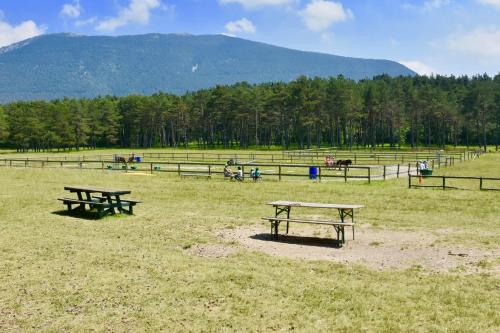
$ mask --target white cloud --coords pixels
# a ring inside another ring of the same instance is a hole
[[[80,0],[76,0],[72,3],[70,3],[64,4],[60,12],[60,16],[69,18],[74,19],[79,17],[81,13],[82,9],[80,5]]]
[[[408,3],[403,4],[403,8],[407,10],[419,11],[423,13],[425,13],[448,5],[453,1],[451,0],[427,0],[421,5],[416,5]]]
[[[243,18],[237,21],[231,21],[226,24],[225,27],[227,31],[228,35],[232,35],[233,36],[236,34],[241,32],[246,33],[250,33],[252,34],[256,32],[256,28],[254,24],[249,20],[245,18]]]
[[[427,0],[429,1],[425,1],[423,5],[423,10],[425,11],[429,11],[431,10],[440,8],[445,6],[451,3],[451,0]]]
[[[160,0],[130,0],[128,7],[121,9],[116,17],[108,18],[102,21],[97,25],[96,30],[101,31],[113,31],[118,28],[126,25],[132,23],[136,23],[144,25],[148,24],[151,16],[151,11],[155,9],[162,9],[166,10],[170,8],[163,5]]]
[[[400,63],[414,71],[420,75],[425,75],[430,76],[434,74],[438,74],[438,71],[434,68],[421,62],[417,60],[410,60],[406,61],[399,61],[399,64]]]
[[[500,0],[477,0],[484,5],[488,5],[498,8],[496,9],[500,9]]]
[[[219,0],[219,3],[224,4],[237,3],[243,6],[244,8],[249,9],[254,9],[259,7],[268,6],[281,6],[290,5],[296,2],[296,0]]]
[[[11,25],[3,20],[3,12],[0,11],[0,47],[6,46],[20,41],[40,35],[44,33],[46,29],[46,27],[42,25],[37,25],[34,21],[30,20],[22,22],[18,25]]]
[[[323,31],[327,29],[335,23],[344,21],[353,18],[353,13],[349,9],[345,9],[341,3],[337,2],[321,0],[314,0],[307,5],[305,9],[300,12],[300,14],[303,18],[307,27],[313,31]]]
[[[455,34],[449,37],[447,45],[450,49],[478,56],[495,58],[500,57],[500,28],[485,28],[481,27],[474,30],[460,34]]]
[[[500,8],[500,0],[478,0],[479,3],[487,5],[491,5],[498,8],[499,10]]]
[[[74,25],[77,27],[83,27],[81,26],[91,25],[98,21],[96,16],[83,20],[79,20],[75,21]]]

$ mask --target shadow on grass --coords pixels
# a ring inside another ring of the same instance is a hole
[[[267,241],[278,243],[294,244],[299,245],[319,247],[336,248],[341,248],[342,244],[335,239],[329,238],[323,238],[302,236],[298,236],[282,234],[278,235],[278,237],[276,240],[275,236],[268,233],[260,233],[249,237],[256,240]]]
[[[98,213],[97,212],[87,211],[84,212],[80,211],[75,211],[59,210],[61,211],[56,211],[52,212],[52,214],[61,216],[78,218],[81,219],[94,221],[95,220],[99,220],[105,218],[100,218]]]

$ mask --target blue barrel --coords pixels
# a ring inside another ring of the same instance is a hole
[[[317,180],[318,172],[318,167],[314,166],[310,166],[312,167],[309,167],[309,179],[315,180],[316,178]]]
[[[138,164],[139,163],[141,162],[141,157],[137,156],[136,155],[135,160]]]

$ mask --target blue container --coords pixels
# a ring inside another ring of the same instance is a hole
[[[312,167],[309,167],[309,179],[312,179],[313,180],[317,179],[318,173],[318,168],[314,166],[310,166]]]
[[[141,161],[141,157],[137,156],[136,158],[135,156],[135,161],[138,163],[142,162]]]

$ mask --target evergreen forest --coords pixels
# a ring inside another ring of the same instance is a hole
[[[103,96],[91,99],[68,98],[48,101],[23,101],[0,105],[0,147],[16,149],[22,151],[63,150],[112,147],[135,148],[168,147],[227,148],[271,147],[296,148],[331,147],[346,148],[391,147],[444,147],[445,145],[475,147],[498,146],[500,127],[500,74],[492,78],[485,74],[472,77],[423,76],[391,77],[384,75],[368,80],[353,81],[340,76],[327,79],[301,77],[289,83],[270,83],[254,85],[242,83],[185,93],[181,96],[159,92],[150,96],[130,95],[125,97]]]

